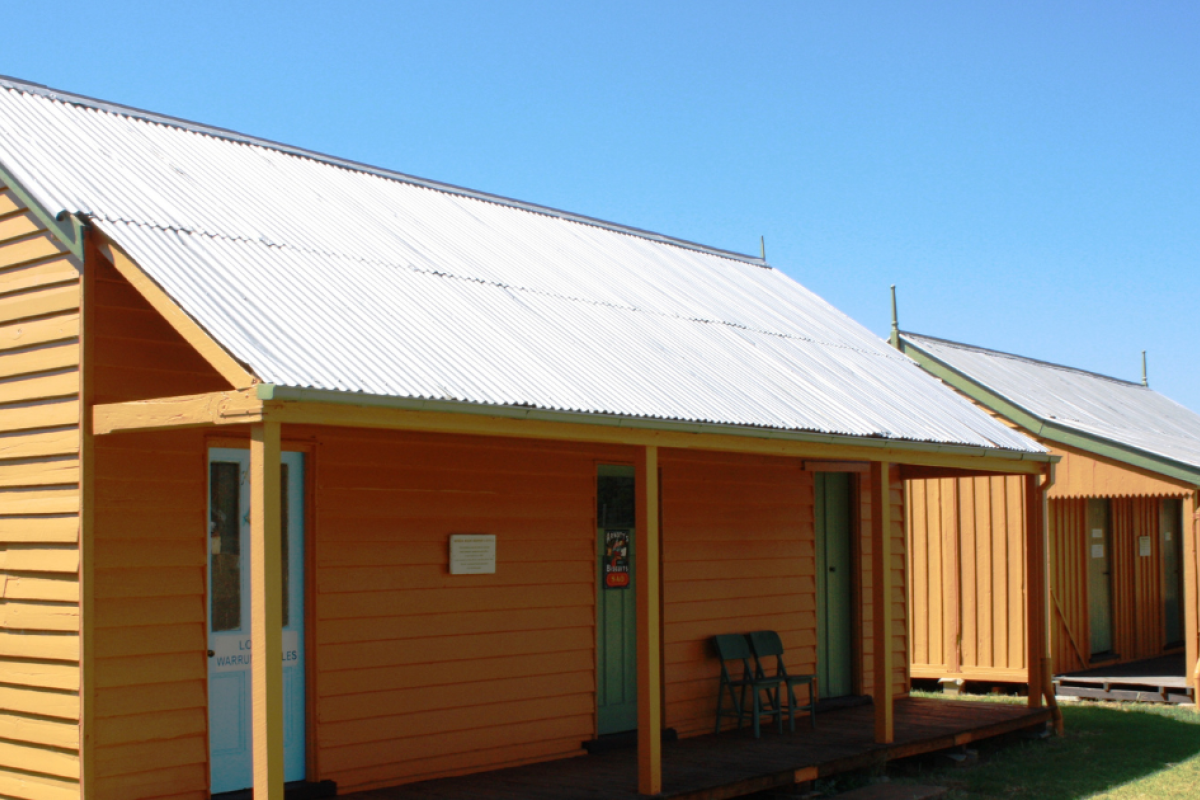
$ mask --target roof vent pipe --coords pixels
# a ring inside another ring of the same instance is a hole
[[[761,259],[764,263],[766,262],[765,247],[765,236],[760,236],[760,247]]]
[[[1148,387],[1147,368],[1147,359],[1146,352],[1144,349],[1142,352],[1142,385]]]
[[[891,307],[892,315],[891,324],[890,343],[895,349],[900,349],[897,307],[896,289],[896,285],[892,283],[891,288]]]

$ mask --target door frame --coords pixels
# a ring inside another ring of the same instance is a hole
[[[602,630],[600,624],[601,590],[598,555],[600,546],[599,539],[598,489],[599,467],[604,466],[627,467],[635,471],[635,481],[637,465],[636,460],[621,458],[593,458],[590,467],[591,498],[590,513],[592,537],[591,548],[591,567],[593,578],[593,622],[596,629],[593,645],[593,673],[596,684],[593,706],[593,737],[598,739],[602,735],[599,730],[600,719],[599,706],[599,682],[601,677],[600,660]],[[640,561],[638,555],[642,532],[634,525],[632,569],[630,587],[636,591],[636,573]],[[660,584],[661,580],[661,545],[662,537],[660,528]],[[636,613],[634,623],[635,627],[634,638],[636,643]],[[660,499],[659,508],[661,526],[661,511],[662,505]],[[660,624],[662,616],[660,607]],[[635,522],[637,517],[635,506]]]
[[[863,566],[862,543],[864,537],[871,533],[863,528],[863,504],[871,501],[865,494],[863,476],[870,469],[868,464],[849,463],[845,465],[826,464],[819,462],[802,462],[802,472],[813,476],[811,482],[814,495],[812,509],[812,523],[814,551],[814,575],[816,556],[816,475],[823,472],[847,473],[849,478],[850,517],[848,526],[851,533],[851,623],[851,696],[864,696],[863,641],[864,626],[862,589],[863,583]],[[819,599],[814,578],[814,614]],[[823,696],[823,688],[818,685],[818,697]]]
[[[318,678],[316,652],[316,555],[315,551],[318,504],[316,500],[318,450],[316,437],[285,438],[281,440],[281,452],[298,452],[304,455],[303,487],[304,491],[303,590],[305,653],[305,773],[307,782],[320,782],[316,724],[316,711]],[[209,453],[212,448],[250,449],[250,439],[222,434],[209,434],[204,437],[202,453],[205,507],[208,503]],[[208,683],[205,679],[205,716],[206,782],[211,782],[212,768],[209,731]],[[206,642],[210,607],[208,568],[205,564],[204,599],[206,619]]]

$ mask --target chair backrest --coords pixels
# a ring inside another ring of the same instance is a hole
[[[776,631],[767,630],[753,632],[745,635],[745,639],[750,646],[755,657],[756,672],[760,677],[765,676],[762,660],[771,656],[776,656],[776,674],[780,676],[788,676],[782,658],[784,651],[781,639]]]
[[[713,638],[716,649],[722,661],[737,660],[745,660],[750,658],[751,652],[747,638],[741,634],[726,634],[724,635],[715,635]]]

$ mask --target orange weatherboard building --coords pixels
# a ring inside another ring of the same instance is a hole
[[[1193,698],[1197,660],[1195,510],[1200,477],[1200,416],[1140,384],[1013,355],[909,333],[897,334],[900,347],[932,373],[1000,419],[1034,437],[1060,458],[1048,496],[1049,611],[1054,672],[1103,672],[1107,679],[1089,688],[1088,674],[1063,679],[1087,695],[1102,696],[1115,684],[1152,687],[1165,701]],[[1026,683],[1028,661],[1024,646],[1026,572],[1015,534],[1025,527],[1022,485],[1006,477],[916,480],[907,483],[912,653],[913,677]],[[1144,676],[1128,664],[1171,655],[1177,658],[1149,662]]]
[[[908,697],[910,646],[903,476],[1003,474],[1026,492],[1035,518],[1053,457],[1037,442],[997,422],[763,260],[7,79],[0,82],[0,796],[31,800],[77,798],[320,797],[431,780],[439,797],[475,797],[496,778],[540,796],[732,796],[1047,722],[1039,691],[1026,706],[967,710]],[[789,675],[815,676],[816,728],[768,706],[760,738],[717,716],[722,669],[713,636],[777,631]],[[1039,573],[1041,528],[1032,526],[1026,568]],[[1041,655],[1036,619],[1026,646]]]

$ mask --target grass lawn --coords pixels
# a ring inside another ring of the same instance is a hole
[[[1041,800],[1073,800],[1077,798],[1109,798],[1127,800],[1138,798],[1200,798],[1200,716],[1195,709],[1143,704],[1074,702],[1062,703],[1066,732],[1065,737],[977,744],[980,761],[964,768],[943,767],[928,759],[896,764],[888,769],[894,782],[945,786],[951,788],[946,800],[997,798],[1037,798]],[[963,697],[984,702],[1018,702],[1017,698]]]

